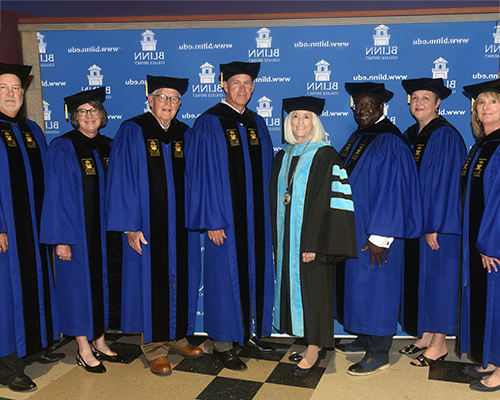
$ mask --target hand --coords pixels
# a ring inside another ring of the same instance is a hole
[[[363,246],[362,251],[367,251],[365,250],[369,249],[370,255],[371,265],[374,266],[374,259],[376,259],[378,266],[381,267],[381,263],[380,259],[381,259],[385,262],[387,262],[386,258],[385,258],[384,254],[390,255],[390,252],[386,249],[382,247],[379,247],[375,245],[369,241],[367,241],[367,243]]]
[[[484,268],[487,268],[489,274],[490,272],[491,274],[492,267],[497,273],[498,271],[497,263],[500,267],[500,260],[497,258],[489,257],[485,255],[481,254],[482,263]]]
[[[142,250],[141,243],[145,245],[149,244],[148,243],[145,238],[142,232],[143,231],[136,231],[134,232],[128,232],[126,233],[129,245],[137,252],[141,255],[142,255]]]
[[[72,254],[71,249],[69,245],[57,245],[56,248],[56,254],[60,260],[65,261],[71,261]]]
[[[212,242],[218,246],[222,245],[227,237],[223,228],[218,230],[207,230],[208,237]]]
[[[439,245],[437,239],[437,237],[438,235],[436,231],[435,233],[431,233],[425,234],[425,239],[428,246],[433,250],[437,250],[439,249]]]
[[[316,256],[316,253],[302,253],[302,260],[305,264],[306,263],[310,262],[314,260]]]
[[[4,231],[4,233],[0,233],[0,253],[5,253],[8,249],[8,240],[7,235]]]

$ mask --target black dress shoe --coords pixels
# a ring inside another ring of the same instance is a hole
[[[94,373],[105,373],[106,369],[102,363],[101,361],[97,366],[92,367],[88,365],[79,354],[78,354],[76,358],[78,365],[84,367],[84,368],[87,372]]]
[[[233,370],[243,370],[248,369],[246,365],[236,354],[233,349],[225,351],[219,352],[213,349],[213,354],[224,366],[226,368]]]
[[[48,352],[44,354],[38,359],[34,361],[43,364],[55,363],[63,359],[66,355],[62,353],[50,353]]]
[[[264,342],[260,341],[259,342],[256,338],[252,338],[245,343],[244,348],[245,348],[253,352],[260,353],[271,354],[275,352],[275,348],[272,346]]]
[[[316,361],[311,367],[306,369],[302,368],[301,368],[297,365],[294,366],[290,372],[292,375],[299,376],[306,376],[311,370],[319,365],[320,361],[319,355]]]
[[[299,362],[302,360],[303,356],[296,352],[293,352],[289,357],[289,361],[298,363]],[[320,359],[322,360],[326,358],[327,350],[324,348],[323,348],[318,351],[319,360]]]
[[[16,392],[28,392],[33,391],[37,389],[37,386],[28,376],[24,375],[23,376],[16,378],[8,384],[9,389]]]
[[[119,354],[113,355],[115,356],[107,355],[100,351],[92,345],[92,351],[94,355],[95,359],[102,360],[114,363],[125,363],[125,361],[123,357]]]

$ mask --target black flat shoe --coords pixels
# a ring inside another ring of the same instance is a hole
[[[320,361],[319,355],[315,363],[309,368],[305,369],[301,368],[297,365],[294,366],[290,372],[292,375],[297,376],[304,376],[308,375],[311,370],[319,365]]]
[[[264,342],[260,341],[259,342],[256,338],[252,338],[245,343],[244,348],[245,348],[253,352],[258,353],[270,354],[275,352],[275,348],[272,346]]]
[[[233,370],[246,370],[247,368],[246,364],[237,356],[233,349],[225,351],[219,352],[213,349],[213,356],[217,358],[223,365],[226,368]]]
[[[117,354],[113,356],[107,355],[104,353],[95,348],[93,344],[92,344],[91,348],[95,358],[97,359],[114,363],[125,363],[125,361],[123,357],[119,354]]]
[[[24,375],[16,378],[8,384],[9,389],[16,392],[29,392],[33,391],[37,389],[37,386],[28,376]]]
[[[475,380],[477,381],[473,381],[470,385],[470,389],[483,392],[492,392],[500,390],[500,385],[493,387],[488,387],[483,384],[482,384],[481,380]]]
[[[92,367],[88,365],[79,354],[78,354],[76,358],[78,365],[84,367],[84,368],[87,372],[94,373],[105,373],[106,369],[102,363],[101,361],[97,366]]]
[[[298,363],[299,362],[301,361],[303,357],[298,353],[297,352],[293,352],[289,357],[289,361]],[[322,349],[318,351],[319,359],[323,360],[326,356],[327,352],[327,350],[323,348]]]

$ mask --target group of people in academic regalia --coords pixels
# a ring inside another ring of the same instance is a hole
[[[357,128],[339,153],[329,144],[321,119],[326,100],[306,95],[283,99],[283,148],[276,154],[264,119],[246,107],[253,93],[260,63],[234,62],[220,65],[220,79],[226,98],[198,117],[192,128],[176,119],[189,79],[148,75],[146,90],[150,111],[123,122],[113,140],[98,132],[107,123],[105,87],[81,92],[63,98],[74,129],[53,140],[48,149],[41,129],[19,113],[31,67],[0,63],[0,163],[4,172],[0,178],[0,299],[0,383],[20,392],[35,390],[37,385],[23,372],[29,362],[52,363],[65,356],[48,350],[60,333],[77,338],[77,363],[90,373],[105,373],[105,362],[125,363],[127,359],[106,345],[104,334],[107,329],[141,334],[141,348],[153,374],[171,375],[170,352],[197,359],[205,352],[186,339],[194,333],[200,281],[204,284],[204,330],[211,340],[213,356],[227,369],[244,370],[248,367],[233,344],[237,343],[247,354],[270,355],[276,349],[261,338],[271,335],[272,329],[306,339],[305,351],[290,353],[291,375],[307,376],[331,348],[342,354],[362,354],[363,358],[348,368],[348,374],[364,376],[389,368],[389,349],[398,324],[416,340],[399,352],[417,356],[410,364],[423,368],[447,357],[446,335],[457,335],[457,352],[465,351],[478,365],[466,364],[464,373],[484,380],[473,381],[470,388],[481,391],[500,390],[500,313],[494,297],[499,287],[500,171],[500,79],[463,88],[473,100],[472,125],[477,141],[467,157],[462,135],[439,114],[440,103],[452,93],[440,79],[410,79],[402,82],[415,123],[403,133],[384,115],[385,104],[394,96],[381,82],[346,83]],[[334,341],[334,319],[356,338],[347,344]]]

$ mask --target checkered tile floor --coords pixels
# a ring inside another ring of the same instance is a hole
[[[173,354],[168,357],[173,367],[173,374],[165,377],[152,374],[139,346],[140,335],[106,334],[106,340],[112,349],[123,356],[129,365],[105,363],[107,374],[89,374],[76,365],[75,357],[77,350],[76,342],[70,338],[64,340],[56,351],[65,353],[67,357],[59,363],[48,365],[34,364],[26,368],[26,372],[38,385],[38,391],[25,394],[17,394],[0,385],[0,399],[27,399],[31,400],[56,399],[120,400],[145,398],[149,399],[260,400],[357,399],[361,398],[380,399],[394,398],[423,399],[438,399],[474,398],[480,394],[469,389],[468,384],[473,380],[461,372],[467,360],[464,356],[461,360],[452,354],[453,340],[447,343],[450,353],[447,361],[436,363],[429,368],[417,368],[409,366],[410,357],[401,355],[396,351],[411,340],[395,340],[390,354],[391,368],[369,377],[352,377],[346,373],[347,367],[360,360],[362,356],[346,356],[329,350],[325,359],[305,377],[297,377],[289,374],[294,365],[287,359],[291,351],[304,351],[305,345],[302,339],[272,337],[264,340],[274,345],[277,353],[267,356],[257,356],[243,348],[237,348],[238,354],[248,366],[247,371],[234,371],[223,368],[222,364],[211,355],[213,343],[204,336],[188,337],[191,344],[199,346],[204,350],[204,355],[197,359],[185,359],[179,355]]]

